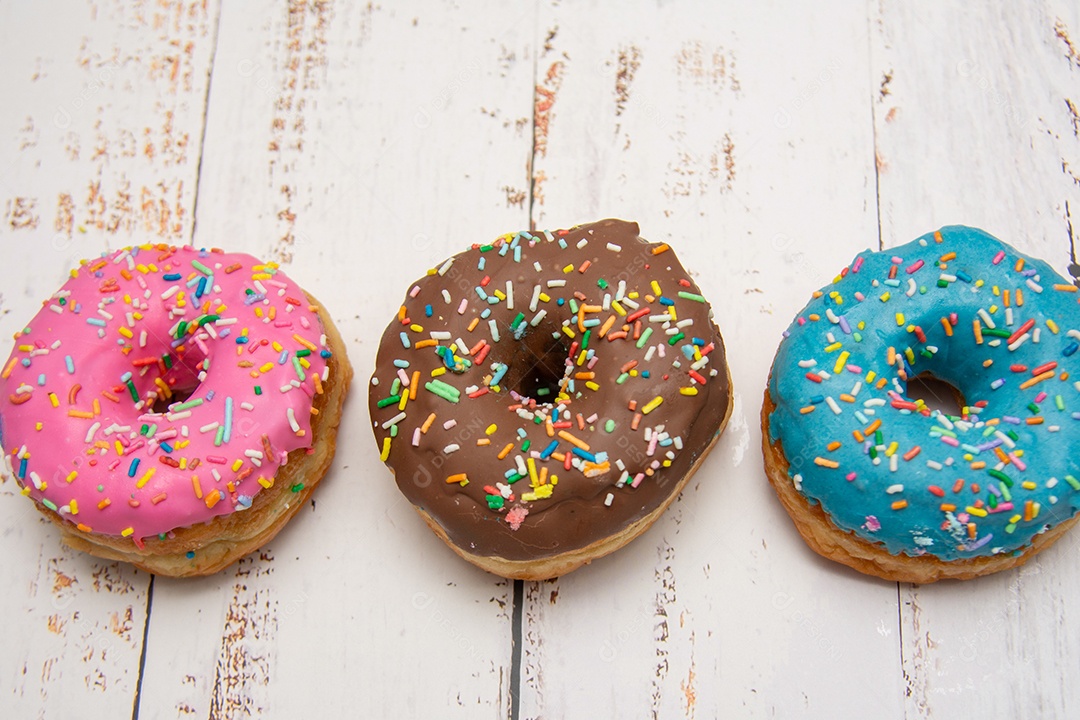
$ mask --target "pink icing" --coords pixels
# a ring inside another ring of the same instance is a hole
[[[311,447],[311,401],[326,379],[328,356],[321,322],[301,289],[271,263],[265,264],[250,256],[157,245],[126,249],[84,263],[15,338],[15,348],[0,374],[0,439],[11,471],[27,495],[88,532],[132,537],[134,542],[245,509],[260,490],[270,485],[290,450]],[[188,407],[164,396],[163,384],[181,395],[191,392]]]

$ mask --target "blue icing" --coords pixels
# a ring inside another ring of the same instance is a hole
[[[911,242],[882,252],[864,252],[800,312],[781,341],[768,386],[776,407],[769,419],[771,440],[781,439],[790,474],[809,502],[820,504],[837,525],[896,554],[932,554],[946,561],[1023,549],[1040,532],[1073,516],[1080,507],[1080,459],[1073,450],[1080,427],[1080,354],[1069,352],[1080,338],[1077,305],[1080,294],[1053,289],[1068,283],[1049,266],[974,228],[949,226]],[[970,412],[962,418],[910,406],[905,379],[926,372],[959,388]],[[1035,320],[1027,338],[1012,345],[994,333],[1016,333],[1028,320]],[[1021,389],[1021,384],[1034,379],[1032,370],[1055,361],[1051,376]],[[863,433],[878,420],[881,431],[859,441],[852,433]],[[1013,323],[1007,323],[1004,293],[1009,290]],[[955,315],[951,338],[940,320]],[[974,322],[978,320],[984,338],[976,344]],[[888,365],[889,347],[895,348],[895,364]],[[833,452],[826,447],[836,440],[842,445]],[[893,264],[897,282],[887,282]],[[1042,418],[1041,424],[1028,424],[1028,418]],[[978,313],[982,308],[994,328]],[[951,252],[956,259],[940,261]]]

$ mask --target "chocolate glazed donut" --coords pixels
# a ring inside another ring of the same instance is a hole
[[[368,399],[376,441],[401,490],[433,530],[458,553],[478,566],[507,577],[541,579],[566,573],[621,546],[643,532],[673,500],[721,433],[731,411],[730,381],[722,341],[708,304],[668,246],[640,239],[637,223],[608,219],[567,230],[510,234],[452,257],[413,285],[382,338]]]

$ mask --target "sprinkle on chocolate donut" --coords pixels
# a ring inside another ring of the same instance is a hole
[[[1080,462],[1075,450],[1080,427],[1080,382],[1075,374],[1080,338],[1077,289],[1043,262],[1029,257],[979,230],[953,225],[891,250],[862,253],[809,303],[785,333],[773,365],[766,400],[766,457],[780,451],[787,466],[780,492],[789,486],[811,506],[820,506],[832,525],[882,555],[875,560],[882,577],[929,580],[941,577],[965,577],[1007,566],[975,560],[1025,554],[1044,532],[1072,519],[1080,506]],[[908,381],[926,373],[957,388],[962,405],[955,415],[928,408],[920,397],[908,392]],[[910,576],[889,568],[890,558],[926,559],[923,573]],[[835,536],[821,543],[828,546],[843,539]]]
[[[723,345],[707,303],[668,245],[643,241],[635,223],[607,220],[566,230],[509,234],[448,259],[411,287],[397,315],[383,335],[370,390],[370,412],[381,457],[394,472],[400,489],[443,538],[469,559],[488,558],[508,562],[491,570],[510,576],[530,577],[530,564],[585,550],[576,566],[591,559],[589,552],[668,504],[720,432],[730,410],[730,386]]]

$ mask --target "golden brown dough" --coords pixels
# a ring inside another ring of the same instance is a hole
[[[1049,546],[1080,519],[1078,515],[1035,537],[1031,545],[1016,553],[982,557],[946,562],[929,555],[917,557],[891,554],[880,545],[863,541],[853,533],[842,530],[830,521],[820,506],[811,504],[796,490],[789,477],[789,464],[780,442],[770,444],[769,417],[775,406],[766,389],[761,415],[763,452],[767,477],[806,543],[818,554],[864,573],[887,580],[924,584],[943,579],[968,579],[1022,565],[1039,552]]]
[[[271,540],[307,501],[330,467],[335,452],[337,431],[352,374],[344,342],[325,308],[308,293],[308,299],[318,308],[332,355],[329,361],[330,371],[324,394],[315,396],[314,407],[320,412],[312,418],[313,452],[302,449],[291,451],[288,463],[276,474],[273,486],[258,493],[249,509],[216,518],[211,522],[175,530],[167,539],[147,538],[141,551],[126,538],[84,533],[56,514],[37,505],[38,509],[60,529],[63,542],[70,547],[105,559],[125,561],[151,573],[175,577],[202,576],[218,572],[245,555],[256,550]],[[304,487],[296,493],[290,489],[302,482]]]
[[[618,532],[582,548],[541,559],[527,560],[511,560],[496,556],[486,556],[470,553],[450,541],[444,529],[428,514],[420,508],[414,508],[432,531],[445,542],[460,557],[485,570],[506,578],[537,581],[559,577],[590,563],[621,548],[644,533],[664,512],[681,492],[719,439],[729,420],[733,404],[733,396],[729,394],[727,410],[713,439],[687,473],[679,480],[675,489],[665,501],[649,514]]]

